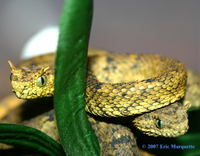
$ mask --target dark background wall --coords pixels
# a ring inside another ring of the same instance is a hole
[[[94,12],[93,23],[90,41],[90,46],[110,50],[114,52],[143,53],[155,53],[174,58],[183,62],[185,66],[194,70],[200,72],[200,50],[199,52],[200,43],[199,39],[200,35],[200,1],[196,0],[150,0],[152,1],[144,0],[116,0],[112,1],[104,0],[94,0]],[[32,1],[20,0],[11,1],[5,0],[1,0],[0,3],[0,99],[11,92],[11,87],[9,78],[10,70],[7,61],[9,58],[15,65],[19,60],[21,51],[23,46],[28,39],[38,31],[49,26],[56,26],[59,22],[59,18],[62,8],[63,0],[54,1],[44,0],[43,1],[37,0]]]

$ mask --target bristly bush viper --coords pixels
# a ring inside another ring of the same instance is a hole
[[[170,58],[157,55],[145,54],[114,54],[102,50],[90,49],[88,57],[88,70],[86,88],[86,111],[94,115],[110,117],[124,117],[128,116],[133,118],[132,121],[133,125],[144,133],[151,136],[177,137],[186,133],[189,127],[188,128],[187,110],[190,104],[188,103],[183,105],[177,101],[184,97],[187,80],[187,71],[182,63]],[[31,99],[54,96],[54,53],[36,57],[23,61],[16,67],[9,61],[9,64],[11,68],[11,82],[13,91],[18,98],[27,99]]]

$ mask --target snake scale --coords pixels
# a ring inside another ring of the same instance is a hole
[[[88,57],[88,70],[86,88],[86,111],[92,114],[107,117],[122,117],[130,116],[133,125],[145,134],[152,136],[177,137],[186,133],[188,129],[187,110],[189,106],[189,102],[183,105],[177,101],[181,99],[185,94],[187,79],[187,71],[182,63],[170,58],[157,55],[143,54],[115,54],[102,50],[90,49]],[[14,92],[18,98],[27,99],[32,99],[53,96],[54,88],[53,89],[54,73],[54,60],[55,54],[50,54],[39,56],[28,60],[22,61],[16,68],[9,60],[9,64],[11,68],[11,82]]]

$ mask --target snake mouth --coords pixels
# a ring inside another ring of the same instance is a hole
[[[21,96],[22,98],[22,94],[19,92],[21,91],[13,90],[13,92],[16,96],[17,98],[22,99]]]
[[[22,99],[30,99],[28,95],[25,93],[23,92],[25,91],[19,90],[15,90],[17,89],[13,90],[15,89],[12,90],[14,94],[15,94],[17,98]]]
[[[14,92],[17,98],[22,99],[20,94],[18,92]]]
[[[136,128],[139,130],[144,134],[149,136],[160,137],[170,137],[168,138],[178,137],[185,134],[188,131],[189,127],[189,126],[186,127],[181,129],[177,129],[175,126],[173,129],[167,129],[163,130],[157,129],[150,128],[152,129],[144,128],[146,129],[142,128]]]

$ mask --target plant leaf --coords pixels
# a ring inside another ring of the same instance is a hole
[[[57,53],[55,73],[55,86],[54,105],[58,129],[61,142],[65,151],[67,155],[100,155],[100,152],[98,142],[89,122],[85,110],[85,86],[86,76],[87,54],[90,31],[92,19],[93,0],[79,1],[81,0],[66,0],[64,6],[61,18],[60,25],[60,29],[59,40],[57,49]]]
[[[46,154],[50,156],[63,156],[65,155],[61,145],[54,140],[50,137],[44,133],[36,129],[26,126],[14,124],[2,124],[4,123],[0,124],[0,142],[16,146],[20,146],[22,148],[27,149],[33,149]]]

